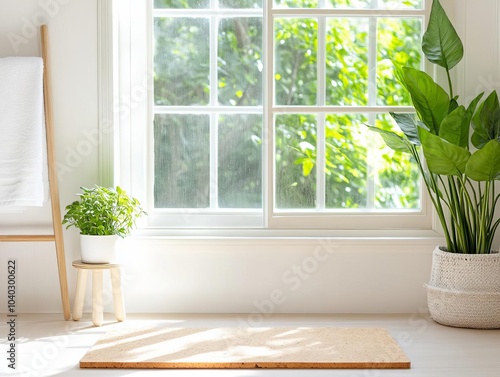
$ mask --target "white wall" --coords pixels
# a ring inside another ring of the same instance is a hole
[[[480,93],[484,92],[483,100],[494,90],[500,95],[500,0],[481,0],[477,1],[455,0],[455,11],[459,33],[462,37],[466,53],[463,61],[458,68],[461,86],[459,88],[459,94],[469,102]],[[500,228],[492,245],[500,250]],[[496,193],[500,192],[500,182],[496,181]],[[500,209],[497,205],[496,219],[500,218]]]
[[[432,248],[443,240],[439,237],[393,239],[374,234],[369,237],[341,237],[337,234],[327,238],[188,238],[152,239],[130,238],[122,242],[121,255],[124,265],[124,287],[127,312],[230,312],[234,313],[281,312],[414,312],[426,310],[425,292],[422,286],[429,278]],[[90,185],[97,181],[97,149],[81,161],[71,160],[73,151],[87,139],[82,132],[97,130],[96,18],[96,0],[65,0],[58,13],[49,22],[54,68],[54,89],[58,161],[68,166],[77,165],[72,171],[63,175],[61,181],[62,205],[69,203],[80,185]],[[482,0],[475,2],[456,0],[449,9],[465,24],[459,30],[466,44],[467,58],[462,73],[466,74],[462,92],[471,96],[485,79],[499,86],[498,46],[499,42],[497,4],[500,0]],[[16,256],[20,265],[18,278],[19,292],[19,310],[26,312],[61,312],[53,248],[48,246],[0,244],[0,281],[4,280],[7,258]],[[39,10],[38,0],[16,2],[0,0],[0,56],[16,55],[5,36],[9,32],[18,32],[22,29],[23,17],[29,17]],[[76,231],[67,231],[65,235],[68,262],[78,257]],[[16,218],[23,224],[27,224],[26,218],[34,219],[36,223],[47,223],[48,211],[40,210]],[[34,39],[21,47],[18,55],[38,54],[37,44]],[[69,266],[70,292],[73,298],[75,273]],[[109,285],[104,298],[107,310],[112,310]],[[262,315],[247,316],[242,319],[256,323]],[[0,292],[0,311],[5,311],[5,303]],[[3,224],[11,222],[12,217],[0,216]],[[85,309],[90,310],[88,296]]]
[[[61,207],[70,203],[81,185],[91,185],[97,181],[97,146],[84,150],[85,157],[78,157],[77,151],[85,137],[83,131],[96,130],[97,124],[97,0],[26,0],[20,1],[0,0],[0,57],[13,56],[40,56],[38,26],[42,22],[47,22],[52,63],[52,84],[56,149],[60,181]],[[7,263],[8,258],[16,258],[18,266],[17,284],[18,290],[17,308],[21,312],[61,312],[54,243],[32,243],[28,244],[0,243],[0,281],[5,282]],[[43,208],[31,209],[20,214],[0,214],[0,233],[20,232],[25,233],[50,231],[51,217],[49,204]],[[77,238],[73,232],[65,232],[66,255],[70,291],[73,296],[75,275],[70,262],[78,257]],[[6,312],[5,288],[5,283],[0,283],[0,312]]]

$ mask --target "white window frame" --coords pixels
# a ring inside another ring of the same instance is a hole
[[[152,10],[152,4],[149,8],[150,14],[149,20],[152,21],[153,17],[166,17],[170,16],[179,17],[201,17],[210,19],[210,101],[208,106],[163,106],[151,105],[152,119],[155,114],[201,114],[210,116],[210,177],[218,177],[218,130],[216,126],[216,115],[221,114],[263,114],[263,106],[228,106],[218,105],[217,54],[218,47],[217,42],[217,19],[227,17],[262,17],[263,13],[261,9],[244,10],[238,9],[219,9],[215,7],[216,1],[210,0],[211,9],[192,10],[178,9],[158,9]],[[217,227],[256,228],[261,227],[263,222],[262,209],[218,209],[218,190],[217,179],[210,178],[210,208],[154,208],[154,178],[153,163],[149,165],[148,185],[147,189],[148,206],[151,210],[149,220],[152,225],[160,224],[165,227],[175,228],[192,227],[206,227],[215,223]],[[152,145],[148,150],[150,162],[154,160],[154,149]],[[149,46],[148,56],[152,57],[152,45]],[[147,24],[148,30],[152,30],[152,24]],[[150,132],[149,140],[153,141],[153,136]],[[154,102],[151,98],[150,103]]]
[[[103,148],[114,152],[100,154],[114,160],[113,181],[126,187],[146,205],[149,214],[139,226],[155,234],[170,229],[194,229],[219,228],[218,232],[233,229],[253,231],[261,229],[268,231],[284,232],[288,229],[299,229],[308,232],[320,231],[377,230],[395,233],[431,230],[437,229],[434,212],[423,186],[421,187],[422,197],[421,209],[413,211],[336,210],[331,212],[307,211],[274,211],[273,195],[274,187],[274,161],[273,118],[275,113],[300,113],[304,111],[313,113],[360,112],[367,114],[384,113],[394,108],[371,105],[359,108],[331,106],[286,108],[274,105],[266,106],[273,97],[274,83],[270,88],[268,76],[273,73],[273,60],[274,46],[265,39],[263,49],[269,58],[265,59],[263,109],[265,126],[264,133],[267,139],[263,153],[263,210],[219,210],[215,213],[209,210],[183,209],[175,211],[153,208],[152,184],[153,162],[153,148],[148,146],[148,140],[152,140],[152,116],[153,76],[147,73],[147,67],[152,67],[152,0],[141,2],[130,0],[104,1],[111,7],[115,26],[113,34],[114,39],[112,64],[114,80],[108,80],[113,87],[115,132]],[[274,16],[313,16],[319,14],[317,9],[275,9],[269,14],[264,10],[263,27],[267,30],[272,30]],[[430,0],[424,0],[424,10],[399,10],[397,16],[422,16],[427,21]],[[320,10],[325,15],[353,15],[353,10]],[[379,10],[367,10],[357,16],[378,15],[388,13]],[[109,166],[109,160],[104,160],[100,165]],[[411,111],[411,108],[398,108],[399,111]],[[318,77],[319,86],[323,81]],[[370,91],[375,87],[370,83]],[[373,48],[369,55],[374,54]]]
[[[267,193],[274,193],[266,196],[268,201],[266,218],[268,229],[285,229],[296,228],[299,222],[302,229],[356,229],[360,230],[379,229],[430,229],[433,220],[431,203],[420,181],[421,203],[421,210],[375,210],[365,209],[347,210],[337,209],[320,213],[323,208],[316,210],[277,210],[274,203],[275,195],[275,171],[274,116],[278,114],[322,114],[331,113],[368,114],[369,124],[374,124],[376,114],[392,111],[405,112],[414,112],[413,107],[392,107],[376,105],[376,75],[370,74],[368,80],[369,102],[368,106],[325,106],[326,90],[325,86],[326,75],[323,63],[325,59],[326,17],[345,16],[358,17],[381,16],[394,17],[415,16],[423,18],[423,28],[425,28],[431,1],[423,0],[423,10],[380,10],[368,9],[364,10],[340,9],[303,9],[273,8],[267,18],[267,30],[273,30],[275,17],[314,17],[318,19],[318,49],[317,53],[318,93],[317,106],[294,106],[286,107],[276,105],[274,93],[275,82],[265,89],[268,94],[268,103],[273,103],[267,114],[268,151],[266,156],[271,156],[273,170],[267,173]],[[325,126],[324,118],[319,117],[317,127],[318,137],[317,154],[317,189],[316,196],[322,204],[325,196],[324,155],[325,146],[324,142]],[[370,22],[368,67],[370,72],[375,72],[377,61],[376,38],[376,20],[371,17]],[[267,72],[273,72],[274,64],[274,45],[266,44]],[[320,6],[325,4],[327,0],[318,0]],[[268,79],[264,81],[269,86]],[[378,0],[371,0],[376,4]],[[270,162],[266,166],[272,166]]]

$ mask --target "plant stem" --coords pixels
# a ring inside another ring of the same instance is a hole
[[[464,223],[461,225],[464,229],[464,236],[466,237],[467,243],[464,247],[465,247],[464,252],[470,253],[474,253],[478,252],[476,239],[474,239],[474,235],[478,236],[477,235],[477,229],[478,225],[477,223],[478,219],[476,213],[474,209],[477,208],[477,201],[473,202],[472,200],[466,184],[468,179],[465,175],[460,177],[459,176],[460,188],[460,195],[461,202],[460,209],[462,210]],[[474,190],[472,184],[471,186],[475,197],[477,197]]]
[[[492,250],[493,246],[492,247],[495,233],[497,229],[500,225],[500,218],[495,221],[495,223],[493,223],[494,217],[495,212],[495,208],[500,198],[500,194],[498,195],[495,194],[496,190],[495,189],[495,184],[492,184],[492,196],[491,194],[492,201],[490,217],[491,221],[493,224],[490,229],[490,232],[488,236],[488,250]]]
[[[480,227],[478,233],[478,241],[477,239],[478,247],[478,253],[488,253],[490,252],[489,248],[487,251],[489,238],[487,232],[488,227],[489,229],[489,224],[488,217],[491,215],[488,212],[490,198],[491,188],[491,181],[486,181],[485,186],[484,193],[481,199],[480,208],[480,214],[479,212],[480,219],[479,223]]]
[[[455,251],[466,252],[465,250],[467,241],[466,242],[465,230],[463,227],[464,220],[461,212],[461,201],[458,192],[457,188],[456,183],[453,176],[448,176],[449,196],[451,220],[453,226],[452,233],[456,236]],[[441,179],[441,176],[438,177]]]
[[[434,178],[433,174],[429,172],[428,177],[430,177],[428,181],[419,153],[417,149],[414,144],[407,143],[410,150],[417,163],[420,172],[426,184],[425,184],[430,198],[436,210],[441,224],[443,228],[444,234],[446,240],[447,246],[448,251],[454,251],[454,244],[451,238],[446,219],[440,199],[438,193],[435,198],[434,193],[438,192],[438,187]]]
[[[453,94],[453,90],[451,78],[449,69],[447,67],[446,69],[447,77],[449,86],[450,94],[450,98],[454,98]]]

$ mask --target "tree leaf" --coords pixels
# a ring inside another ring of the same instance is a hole
[[[315,147],[310,143],[306,141],[304,141],[299,143],[299,146],[302,152],[304,152],[308,150],[315,150]]]
[[[313,160],[309,158],[305,158],[302,164],[303,176],[306,177],[308,176],[314,167],[315,164]]]
[[[390,112],[390,114],[408,139],[411,142],[416,145],[420,145],[420,142],[417,129],[418,127],[414,114],[401,113],[401,114]]]
[[[450,98],[444,89],[440,86],[426,73],[419,70],[408,67],[404,67],[402,71],[407,88],[411,96],[413,104],[423,123],[435,134],[439,134],[439,128],[444,118],[447,116],[450,102]]]
[[[449,114],[443,121],[440,128],[439,136],[447,141],[452,144],[457,145],[463,148],[468,148],[469,128],[469,124],[466,117],[466,111],[465,107],[461,105]]]
[[[463,45],[456,31],[438,0],[434,0],[431,11],[428,27],[423,37],[422,45],[422,49],[428,60],[448,70],[452,69],[455,65],[459,63],[463,57],[464,52]]]
[[[410,151],[403,138],[399,135],[393,132],[385,130],[372,126],[367,125],[371,131],[377,132],[381,135],[385,142],[391,149],[402,152],[410,152]]]
[[[483,148],[478,150],[472,154],[466,166],[465,174],[470,178],[476,181],[483,181],[500,180],[500,142],[496,140],[490,140]]]
[[[452,144],[422,128],[418,129],[423,149],[424,155],[429,169],[433,174],[448,175],[462,175],[465,171],[467,162],[471,154],[468,150],[459,146]]]
[[[494,90],[479,107],[473,119],[472,125],[474,130],[471,140],[474,146],[479,149],[483,147],[491,140],[496,140],[500,141],[500,106],[498,96]]]

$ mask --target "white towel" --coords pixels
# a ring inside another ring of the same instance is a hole
[[[45,199],[44,189],[46,172],[44,107],[43,96],[43,59],[36,57],[10,57],[0,59],[0,208],[23,206],[42,206]]]

